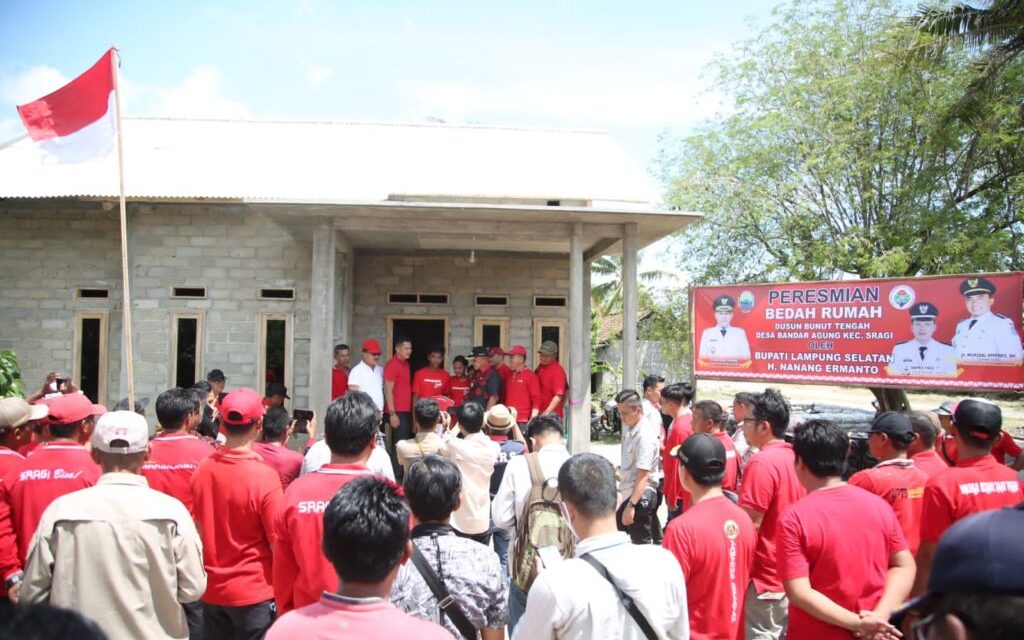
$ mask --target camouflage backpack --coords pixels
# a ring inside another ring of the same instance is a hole
[[[537,565],[540,561],[538,557],[538,549],[550,546],[556,547],[563,558],[572,558],[575,547],[575,537],[562,514],[560,496],[557,487],[549,485],[542,472],[537,452],[523,456],[530,472],[531,487],[524,511],[517,523],[515,552],[509,563],[512,581],[524,592],[528,592],[538,573]]]

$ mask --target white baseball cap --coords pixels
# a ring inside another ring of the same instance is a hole
[[[149,440],[149,429],[145,418],[133,411],[120,410],[107,413],[100,417],[96,423],[92,438],[92,447],[100,451],[118,454],[132,454],[146,451]]]
[[[44,404],[31,405],[21,398],[11,397],[0,399],[0,429],[16,428],[30,421],[38,420],[47,416],[49,408]]]

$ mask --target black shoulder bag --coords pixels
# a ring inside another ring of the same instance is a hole
[[[608,571],[606,567],[595,558],[589,554],[585,554],[579,557],[584,560],[594,568],[613,588],[623,606],[648,640],[657,640],[658,637],[653,628],[631,597],[622,590],[615,582]]]
[[[452,622],[466,640],[476,640],[478,636],[476,628],[467,618],[458,604],[450,594],[443,582],[424,557],[415,542],[412,545],[412,562],[437,600],[443,615],[447,615]]]

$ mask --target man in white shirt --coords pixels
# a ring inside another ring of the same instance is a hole
[[[458,466],[463,478],[460,506],[452,513],[452,526],[458,535],[473,539],[486,545],[490,543],[490,479],[501,446],[482,431],[484,411],[480,404],[470,403],[463,406],[458,425],[447,432],[438,453],[454,462]],[[464,438],[457,438],[460,431]]]
[[[395,477],[390,459],[385,449],[382,434],[378,433],[376,445],[373,449],[365,465],[373,474],[394,481]],[[320,439],[309,449],[304,458],[300,475],[311,473],[330,463],[332,454],[329,447],[324,439]]]
[[[576,557],[543,569],[531,587],[526,610],[513,634],[513,640],[547,638],[588,640],[611,639],[632,640],[646,638],[640,624],[647,624],[657,638],[686,640],[690,638],[684,578],[679,565],[668,551],[654,545],[633,545],[625,533],[617,531],[615,471],[610,462],[597,454],[584,453],[572,456],[558,472],[558,486],[569,520],[580,539],[576,547]],[[623,606],[616,587],[629,596],[635,605],[640,621]]]
[[[383,412],[384,406],[384,392],[383,369],[378,363],[383,352],[377,339],[366,339],[362,346],[362,359],[349,373],[349,390],[359,390],[368,394],[374,402],[378,409]]]
[[[492,501],[491,512],[495,527],[507,530],[513,534],[508,554],[510,558],[515,557],[515,533],[518,521],[525,512],[532,485],[527,461],[524,455],[510,457],[499,488]],[[546,414],[531,420],[527,429],[527,437],[530,441],[532,452],[537,454],[541,470],[545,478],[554,481],[563,463],[569,459],[569,453],[565,446],[561,422],[556,415]],[[526,607],[527,594],[513,582],[510,586],[509,601],[509,622],[510,632],[514,630]]]
[[[961,284],[960,292],[964,297],[967,310],[970,315],[957,324],[952,343],[960,362],[972,364],[988,364],[1019,365],[1022,359],[1022,342],[1012,319],[992,311],[995,300],[996,286],[989,280],[982,277],[966,278]]]
[[[658,488],[662,477],[662,462],[660,452],[660,428],[645,418],[640,395],[632,388],[619,393],[615,399],[623,427],[621,450],[620,481],[618,487],[618,517],[621,529],[629,534],[634,543],[644,544],[661,541],[661,530],[657,515]]]
[[[715,298],[713,304],[716,326],[706,328],[702,333],[698,354],[698,358],[715,361],[726,361],[738,363],[750,360],[751,353],[748,340],[745,331],[738,327],[731,326],[735,304],[734,299],[726,294]]]
[[[928,302],[916,302],[910,308],[911,330],[915,338],[894,345],[889,366],[889,373],[899,375],[952,376],[957,372],[956,351],[951,345],[935,340],[933,336],[936,332],[938,309],[935,305]]]

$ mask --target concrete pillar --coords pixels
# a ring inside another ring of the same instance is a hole
[[[309,379],[310,407],[321,419],[330,401],[332,356],[335,304],[335,282],[337,251],[337,242],[334,228],[330,221],[323,220],[314,231],[313,240],[311,278]]]
[[[588,452],[590,442],[589,419],[589,407],[586,403],[589,385],[589,345],[585,346],[584,338],[588,335],[589,319],[586,315],[589,292],[585,289],[586,279],[584,274],[583,243],[583,223],[577,222],[573,224],[570,241],[569,350],[569,409],[567,420],[569,431],[569,448],[572,453]]]
[[[358,362],[357,357],[360,353],[359,346],[356,342],[362,343],[352,335],[353,305],[353,299],[355,285],[354,278],[355,250],[343,235],[339,231],[338,235],[339,250],[344,253],[344,262],[339,271],[343,274],[335,290],[340,299],[338,306],[340,317],[338,321],[339,331],[336,337],[338,342],[342,342],[350,345],[353,356],[353,366]]]
[[[637,388],[638,384],[637,359],[637,316],[638,298],[637,294],[638,284],[637,259],[638,250],[636,233],[637,229],[636,223],[625,223],[623,231],[622,279],[623,290],[622,339],[622,389]]]

